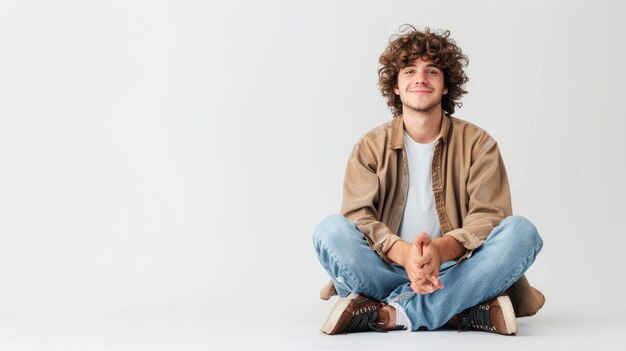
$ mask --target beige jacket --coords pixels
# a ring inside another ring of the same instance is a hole
[[[481,246],[494,227],[512,213],[509,185],[504,165],[496,141],[485,131],[470,123],[444,115],[439,140],[435,148],[432,163],[432,184],[438,217],[443,235],[451,235],[465,247],[466,252],[458,261],[470,257],[474,249]],[[408,189],[408,166],[403,143],[403,118],[399,116],[367,133],[356,144],[349,158],[344,179],[344,193],[341,214],[354,222],[383,260],[390,262],[386,255],[393,244],[400,239],[397,234],[405,206]],[[507,292],[511,299],[518,317],[533,315],[544,305],[545,297],[539,291],[531,287],[524,275]]]

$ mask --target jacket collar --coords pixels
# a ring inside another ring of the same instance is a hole
[[[404,140],[403,135],[404,132],[402,115],[399,115],[392,120],[392,127],[391,139],[389,145],[390,149],[402,149]],[[440,134],[438,139],[442,140],[446,143],[448,143],[451,130],[451,122],[450,117],[443,113],[442,124]]]

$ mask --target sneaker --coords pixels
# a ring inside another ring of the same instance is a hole
[[[470,329],[486,331],[506,335],[513,335],[517,333],[517,326],[515,314],[510,300],[508,296],[500,296],[497,298],[470,308],[452,318],[447,324],[454,327],[460,331]]]
[[[390,323],[388,312],[381,309],[387,304],[372,300],[357,294],[352,293],[344,298],[340,298],[333,307],[326,320],[321,328],[322,332],[331,335],[343,333],[347,333],[369,331],[385,332],[389,330],[395,330],[406,329],[402,326],[388,327]]]

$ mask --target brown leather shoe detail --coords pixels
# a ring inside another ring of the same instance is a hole
[[[386,332],[388,330],[404,329],[403,328],[389,327],[389,312],[380,310],[387,304],[373,300],[367,298],[357,294],[350,294],[348,297],[340,298],[333,307],[321,328],[322,332],[331,335],[335,334],[368,331]]]
[[[322,289],[321,289],[320,293],[320,297],[322,300],[326,300],[330,299],[330,297],[337,295],[338,295],[333,283],[330,279]]]
[[[508,296],[500,296],[497,298],[470,308],[463,312],[454,316],[447,322],[445,326],[457,328],[459,331],[468,329],[486,331],[506,335],[513,335],[517,333],[517,325],[513,308],[510,300]]]

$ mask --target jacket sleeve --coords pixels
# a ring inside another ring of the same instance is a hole
[[[468,212],[463,221],[461,228],[455,229],[445,234],[452,236],[460,242],[466,250],[465,254],[460,257],[458,261],[470,257],[473,251],[481,246],[494,228],[506,217],[512,214],[510,191],[505,167],[496,142],[490,136],[479,150],[470,168],[467,186],[467,192],[469,197]]]
[[[400,237],[393,233],[381,220],[377,207],[379,201],[380,185],[379,178],[377,174],[377,159],[363,141],[356,144],[349,158],[346,169],[343,187],[343,199],[341,209],[341,214],[354,223],[366,238],[370,247],[376,251],[385,262],[392,263],[385,254]]]

